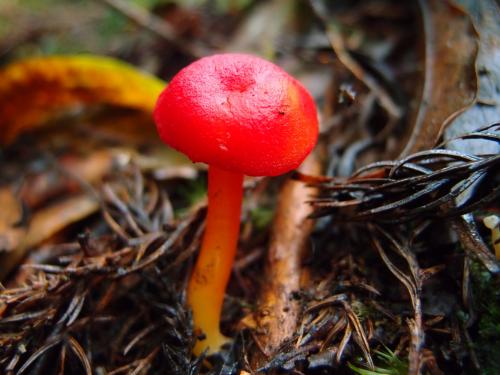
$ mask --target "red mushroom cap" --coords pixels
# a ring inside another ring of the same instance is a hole
[[[318,133],[318,123],[315,105],[311,95],[299,82],[277,66],[260,58],[243,54],[220,54],[200,59],[180,71],[161,94],[156,105],[154,116],[161,139],[167,144],[184,153],[194,162],[203,162],[230,171],[252,176],[277,175],[287,172],[299,166],[315,145]]]

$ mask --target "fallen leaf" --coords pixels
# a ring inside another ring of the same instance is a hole
[[[474,24],[480,35],[479,53],[476,64],[479,78],[479,90],[477,102],[454,120],[445,130],[444,139],[451,139],[463,134],[469,133],[488,125],[499,122],[500,118],[500,6],[493,0],[474,1],[470,0],[460,0],[459,2],[471,16]],[[447,144],[447,148],[471,154],[500,154],[500,143],[482,140],[455,140]]]
[[[68,193],[76,192],[80,192],[83,184],[94,184],[100,181],[106,174],[110,172],[113,166],[115,155],[114,151],[109,149],[101,149],[93,152],[85,157],[80,157],[72,153],[60,157],[57,161],[58,167],[46,170],[42,173],[32,176],[28,176],[19,193],[19,199],[31,210],[35,209],[42,205],[47,201]]]
[[[28,249],[48,239],[69,225],[87,217],[98,210],[99,204],[96,199],[87,195],[79,195],[62,200],[36,212],[31,219],[29,223],[28,228],[24,230],[23,236],[19,243],[12,251],[4,254],[0,258],[0,280],[2,280],[23,257]]]
[[[139,71],[130,65],[111,58],[85,55],[57,56],[32,58],[10,64],[0,71],[0,143],[6,144],[12,141],[22,132],[42,125],[48,121],[84,105],[93,105],[106,104],[151,112],[154,107],[157,97],[166,84],[162,81]]]
[[[20,204],[11,189],[7,188],[0,188],[0,195],[0,252],[11,249],[15,243],[18,243],[23,233],[23,230],[14,226],[21,220],[22,212]]]
[[[478,37],[468,15],[459,8],[446,1],[419,0],[421,11],[425,41],[424,76],[423,85],[419,102],[418,111],[410,115],[410,121],[413,125],[401,157],[420,151],[432,148],[437,142],[446,126],[459,114],[475,102],[477,90],[477,78],[475,66],[478,47],[477,41]]]

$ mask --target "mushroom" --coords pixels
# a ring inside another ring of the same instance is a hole
[[[181,70],[159,96],[154,113],[157,129],[163,142],[186,155],[194,162],[204,162],[208,164],[208,210],[205,230],[200,251],[188,286],[187,301],[192,310],[195,329],[204,334],[205,339],[196,343],[194,353],[198,355],[206,349],[211,353],[216,351],[229,340],[220,333],[219,325],[225,290],[230,276],[238,242],[244,175],[255,176],[276,176],[297,168],[314,147],[318,134],[318,122],[315,104],[310,94],[301,84],[279,67],[261,58],[244,54],[219,54],[200,59]]]

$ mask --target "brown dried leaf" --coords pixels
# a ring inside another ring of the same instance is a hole
[[[447,128],[444,135],[446,139],[454,138],[462,134],[472,132],[483,126],[500,121],[500,5],[493,0],[474,1],[470,0],[457,0],[469,12],[480,37],[479,53],[477,60],[477,69],[479,76],[479,90],[477,102],[454,120]],[[475,154],[500,154],[500,142],[488,142],[484,140],[457,140],[450,143],[447,147],[464,152]]]
[[[82,182],[93,184],[100,181],[111,169],[113,165],[115,154],[112,150],[106,149],[93,151],[88,157],[78,157],[72,154],[64,155],[57,160],[57,166],[56,170],[51,168],[43,173],[28,177],[20,190],[19,197],[24,204],[31,209],[38,207],[48,200],[56,198],[62,194],[79,191],[81,190]]]
[[[15,197],[11,189],[5,188],[1,188],[0,193],[0,252],[12,248],[13,244],[18,243],[24,230],[14,227],[21,219],[22,212],[19,202]]]
[[[425,65],[424,78],[418,111],[410,116],[410,124],[414,124],[402,154],[403,156],[434,147],[445,128],[458,114],[474,103],[477,91],[477,78],[475,66],[478,47],[478,36],[468,16],[459,8],[446,1],[419,0],[419,4],[422,14],[422,18],[425,41]]]
[[[35,213],[30,221],[29,226],[25,231],[24,236],[14,249],[0,258],[0,279],[3,279],[8,273],[22,258],[28,249],[48,239],[55,234],[69,225],[82,219],[97,211],[99,207],[98,201],[94,198],[87,195],[78,195],[56,203]]]
[[[49,238],[56,233],[68,225],[81,219],[97,211],[99,204],[95,198],[84,195],[81,195],[69,198],[50,206],[37,212],[33,217],[30,223],[27,233],[19,247],[22,248],[29,248],[42,241]]]

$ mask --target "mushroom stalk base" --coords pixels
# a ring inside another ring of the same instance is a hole
[[[210,165],[208,175],[208,210],[205,231],[200,252],[188,286],[188,303],[192,310],[195,329],[200,330],[206,337],[203,341],[198,341],[194,349],[194,354],[199,355],[207,348],[210,354],[217,351],[229,340],[220,333],[219,325],[221,312],[226,288],[230,275],[236,251],[239,234],[241,207],[243,191],[243,175],[224,170]]]

